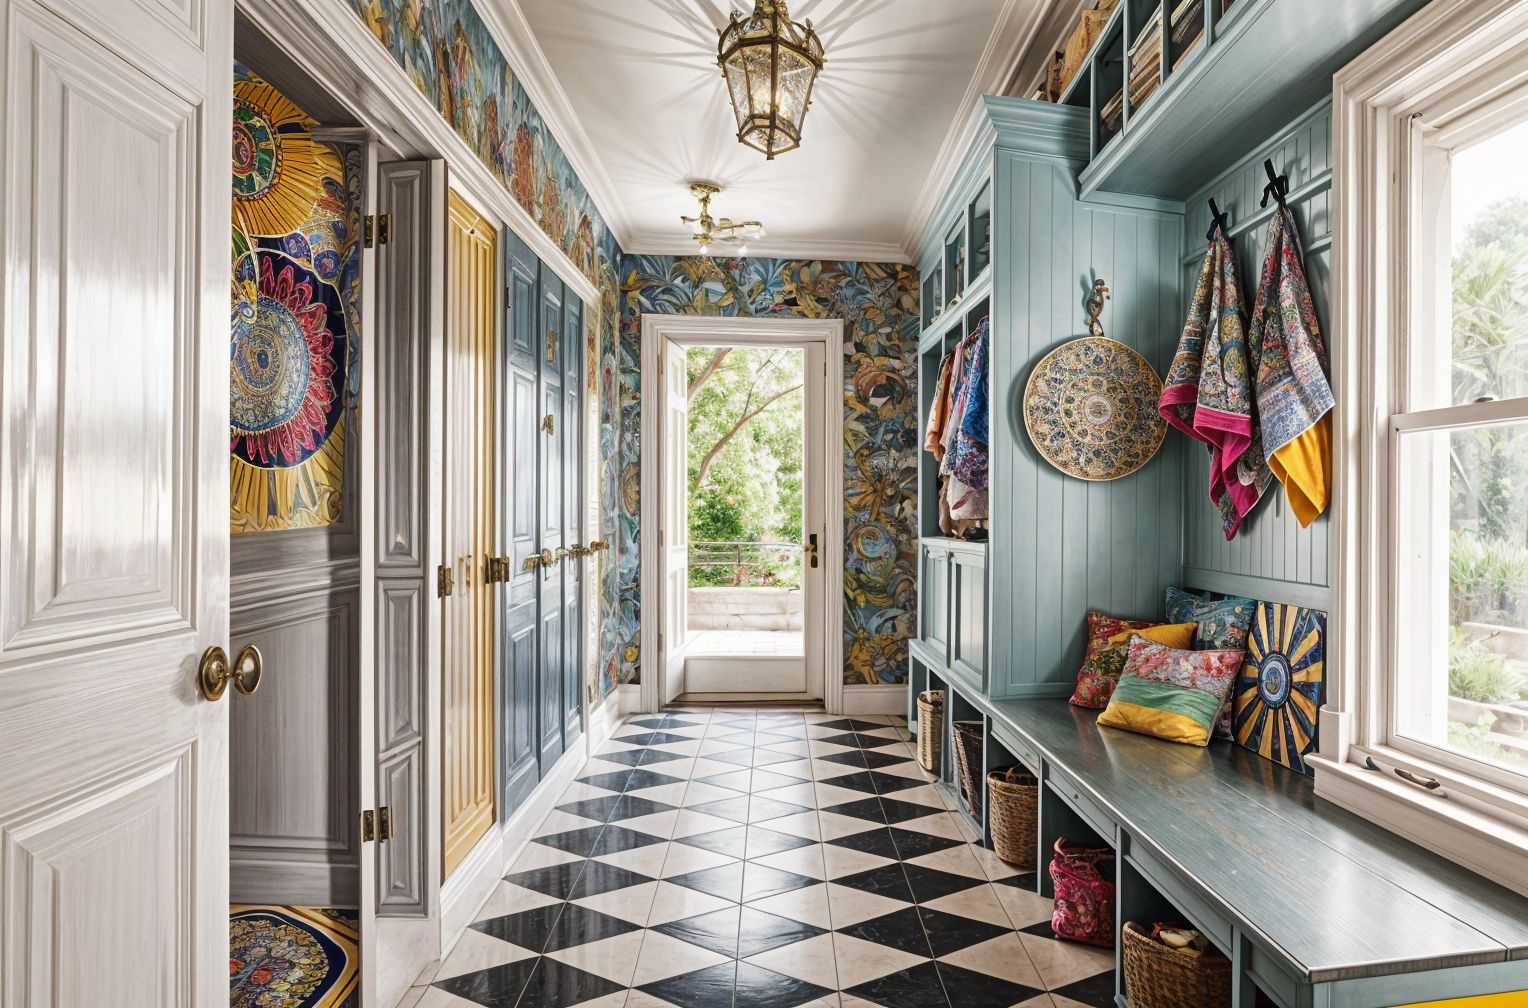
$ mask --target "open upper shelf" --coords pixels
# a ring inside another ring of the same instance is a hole
[[[1182,200],[1207,184],[1225,161],[1214,152],[1244,150],[1272,132],[1294,108],[1306,108],[1331,90],[1332,73],[1425,4],[1425,0],[1233,0],[1121,0],[1061,103],[1091,109],[1092,158],[1079,178],[1083,197],[1099,191]],[[1139,109],[1131,107],[1130,93],[1146,93]],[[1159,84],[1140,83],[1155,71]]]

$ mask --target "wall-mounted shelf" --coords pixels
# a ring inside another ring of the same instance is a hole
[[[1182,200],[1207,184],[1224,164],[1215,152],[1245,150],[1285,122],[1291,109],[1305,109],[1330,92],[1332,73],[1425,4],[1425,0],[1165,0],[1122,0],[1060,103],[1090,109],[1091,161],[1079,178],[1083,198],[1100,191]],[[1127,88],[1132,69],[1141,75]],[[1155,69],[1156,83],[1145,82]]]

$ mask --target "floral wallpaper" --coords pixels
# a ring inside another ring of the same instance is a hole
[[[599,538],[615,542],[618,465],[614,461],[620,421],[617,409],[618,295],[616,269],[621,253],[588,192],[513,72],[498,44],[470,0],[346,0],[414,84],[549,237],[601,291],[601,312],[587,312],[590,394],[600,396],[599,441],[602,452]],[[615,628],[619,611],[617,562],[613,551],[601,554],[602,656],[598,664],[602,697],[619,682],[608,672],[617,666],[615,650],[622,638]]]
[[[918,282],[915,268],[895,264],[627,255],[621,260],[620,387],[618,557],[619,625],[606,627],[611,667],[603,674],[622,682],[637,681],[640,659],[639,547],[640,317],[644,312],[752,317],[785,315],[845,319],[845,481],[845,683],[850,684],[898,684],[906,681],[907,641],[914,629],[916,602],[915,486],[917,473],[915,367],[918,330]]]

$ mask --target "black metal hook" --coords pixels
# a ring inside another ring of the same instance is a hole
[[[1274,198],[1281,208],[1287,208],[1286,199],[1289,189],[1289,183],[1287,175],[1277,174],[1271,159],[1265,159],[1264,166],[1269,182],[1264,188],[1260,206],[1266,209],[1270,195]]]
[[[1209,201],[1209,207],[1212,214],[1212,223],[1206,235],[1206,241],[1213,241],[1217,228],[1229,241],[1228,220],[1228,214],[1220,210],[1215,200],[1212,197]]]

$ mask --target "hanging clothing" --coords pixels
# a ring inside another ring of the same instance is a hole
[[[1262,271],[1252,319],[1252,343],[1257,349],[1256,390],[1265,458],[1270,471],[1283,484],[1297,519],[1304,528],[1325,510],[1330,498],[1331,418],[1334,400],[1326,374],[1326,353],[1300,253],[1293,212],[1281,206],[1270,228],[1268,253]]]
[[[1159,401],[1159,413],[1170,425],[1209,446],[1211,454],[1209,497],[1220,511],[1225,539],[1232,539],[1271,481],[1262,453],[1257,447],[1257,421],[1252,348],[1244,321],[1242,302],[1233,251],[1223,232],[1217,229],[1207,248],[1185,325]]]
[[[924,445],[925,450],[934,455],[935,459],[942,462],[945,452],[943,442],[944,433],[949,420],[951,409],[951,387],[955,354],[953,350],[942,359],[931,407]]]
[[[989,426],[987,361],[989,322],[985,318],[969,338],[970,345],[960,408],[955,415],[954,456],[950,463],[950,470],[960,481],[974,490],[986,492],[988,481],[988,450]]]

